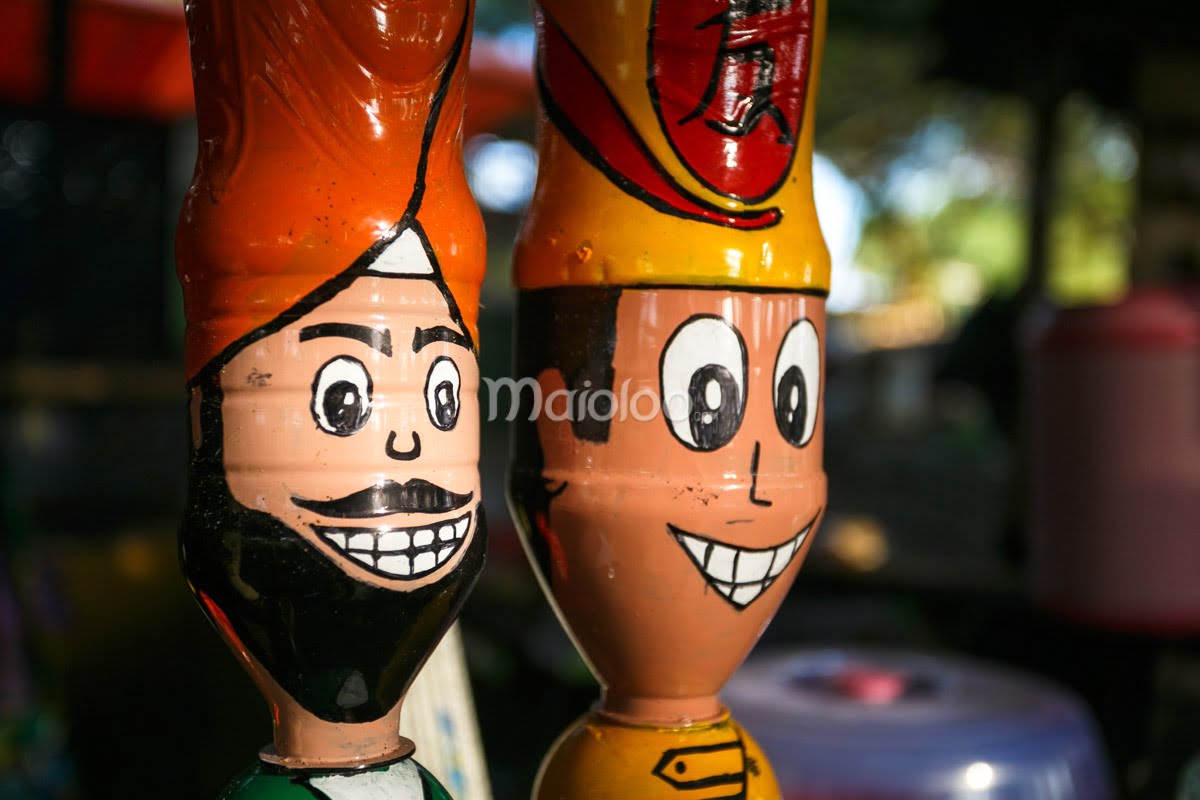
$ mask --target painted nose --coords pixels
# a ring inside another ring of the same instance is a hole
[[[405,451],[400,451],[396,449],[395,444],[397,436],[396,432],[392,431],[389,436],[385,448],[387,455],[391,458],[400,461],[410,461],[419,457],[421,453],[421,442],[418,434],[414,431],[412,435],[413,444],[411,448]]]
[[[765,507],[769,507],[773,504],[772,501],[759,497],[757,483],[761,445],[756,440],[751,461],[751,472],[752,480],[749,495],[750,502],[755,505]]]

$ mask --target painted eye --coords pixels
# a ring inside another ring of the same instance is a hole
[[[442,356],[433,363],[428,374],[425,389],[427,412],[432,423],[441,430],[449,430],[455,427],[460,409],[460,400],[459,395],[461,378],[458,368],[450,357]]]
[[[311,413],[318,426],[327,433],[338,436],[349,436],[361,430],[371,413],[373,383],[370,374],[361,362],[351,356],[340,356],[324,364],[317,372],[313,382]]]
[[[664,415],[674,436],[689,449],[709,451],[722,447],[732,439],[741,425],[745,404],[746,370],[746,353],[744,343],[736,329],[722,318],[699,314],[680,325],[667,342],[661,361],[661,397]]]
[[[786,334],[781,345],[774,372],[775,414],[777,426],[784,439],[794,446],[803,447],[809,442],[815,429],[820,391],[821,372],[819,339],[815,326],[809,320],[799,320]]]

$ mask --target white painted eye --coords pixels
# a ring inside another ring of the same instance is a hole
[[[459,395],[461,379],[458,367],[449,356],[441,356],[433,363],[428,374],[425,389],[427,412],[432,423],[441,430],[451,430],[456,426],[460,408],[460,399]]]
[[[340,356],[324,364],[316,373],[312,386],[311,413],[318,426],[327,433],[338,436],[349,436],[361,430],[370,416],[373,386],[371,376],[362,363],[351,356]]]
[[[746,351],[741,336],[732,325],[719,316],[697,315],[682,323],[668,340],[661,359],[661,398],[664,416],[674,436],[689,449],[711,451],[726,445],[739,429],[744,412],[746,389]]]
[[[820,343],[815,326],[808,320],[800,320],[792,326],[784,337],[777,359],[773,378],[776,424],[783,438],[795,447],[804,447],[811,439],[815,429],[820,395],[821,365]]]

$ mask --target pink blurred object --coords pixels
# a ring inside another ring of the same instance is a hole
[[[1035,345],[1033,364],[1033,579],[1038,601],[1057,611],[1103,627],[1166,634],[1188,634],[1200,631],[1200,290],[1138,289],[1113,306],[1070,309],[1060,312]]]

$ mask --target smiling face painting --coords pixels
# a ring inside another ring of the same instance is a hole
[[[531,530],[530,546],[566,622],[607,690],[606,709],[618,715],[667,720],[712,718],[720,712],[715,693],[749,651],[786,594],[810,546],[825,500],[820,414],[824,301],[810,294],[719,289],[573,287],[524,294],[521,315],[555,331],[534,344],[534,322],[520,344],[533,349],[520,374],[537,378],[545,397],[556,390],[610,387],[625,398],[647,390],[661,398],[663,413],[643,418],[619,412],[606,422],[594,416],[556,423],[548,414],[526,427],[516,452],[514,503]]]
[[[773,476],[788,475],[795,460],[787,448],[805,448],[815,435],[820,383],[820,347],[814,322],[801,317],[778,338],[778,320],[804,311],[766,298],[743,309],[735,294],[717,303],[722,313],[693,314],[678,325],[663,348],[659,372],[667,426],[680,445],[696,454],[714,453],[728,447],[735,448],[720,460],[694,457],[698,467],[719,466],[721,474],[706,476],[706,485],[719,485],[729,513],[717,521],[724,532],[703,535],[669,521],[667,527],[711,586],[739,611],[757,600],[793,562],[816,522],[816,515],[800,528],[787,529],[786,540],[762,543],[753,531],[766,525],[784,526],[805,504],[783,484],[770,485]],[[754,362],[769,361],[771,342],[780,338],[772,370],[751,361],[745,338],[732,319],[752,324],[756,338]],[[770,414],[762,402],[749,403],[752,368],[756,392],[768,395]],[[655,306],[678,307],[682,296],[669,294],[655,300]],[[778,431],[764,431],[761,416],[773,417]],[[749,488],[737,493],[735,483],[749,475]],[[750,448],[748,463],[736,464],[737,452],[746,463],[746,447]],[[744,424],[750,432],[734,445]],[[713,531],[712,521],[700,519],[696,522]],[[712,498],[700,502],[707,510]]]
[[[444,634],[482,567],[486,537],[480,508],[478,374],[475,347],[419,223],[407,218],[352,265],[269,323],[232,344],[192,381],[193,470],[180,544],[189,577],[206,611],[239,653],[273,705],[287,711],[283,718],[307,720],[292,732],[298,737],[326,730],[320,723],[377,723],[380,737],[395,739],[394,717],[404,693],[434,643]],[[344,729],[329,729],[325,750],[348,738]]]
[[[536,4],[539,166],[537,184],[512,257],[517,306],[516,377],[526,406],[516,415],[508,499],[524,544],[565,627],[603,687],[603,703],[560,738],[544,762],[534,794],[539,798],[660,797],[767,800],[780,796],[768,764],[719,703],[718,691],[751,650],[792,585],[813,541],[824,510],[822,356],[830,264],[813,203],[811,171],[814,110],[826,3],[809,0],[540,0]]]
[[[414,236],[407,275],[390,274],[372,266],[328,301],[234,356],[222,372],[225,468],[232,496],[243,506],[267,512],[282,521],[351,576],[384,588],[405,591],[435,582],[455,568],[474,534],[480,491],[478,473],[478,369],[471,341],[460,321],[453,318],[442,286],[426,273],[430,262]],[[397,255],[388,249],[379,260]],[[405,246],[403,236],[392,248]]]
[[[274,741],[259,755],[274,766],[250,770],[225,792],[228,797],[445,797],[435,781],[409,758],[415,744],[399,735],[401,702],[423,664],[453,622],[483,566],[487,542],[480,487],[477,343],[478,296],[486,265],[485,233],[462,164],[463,115],[474,0],[189,0],[187,10],[200,145],[176,236],[176,258],[187,322],[184,351],[190,425],[187,503],[179,533],[182,568],[201,607],[251,676],[269,704]]]

